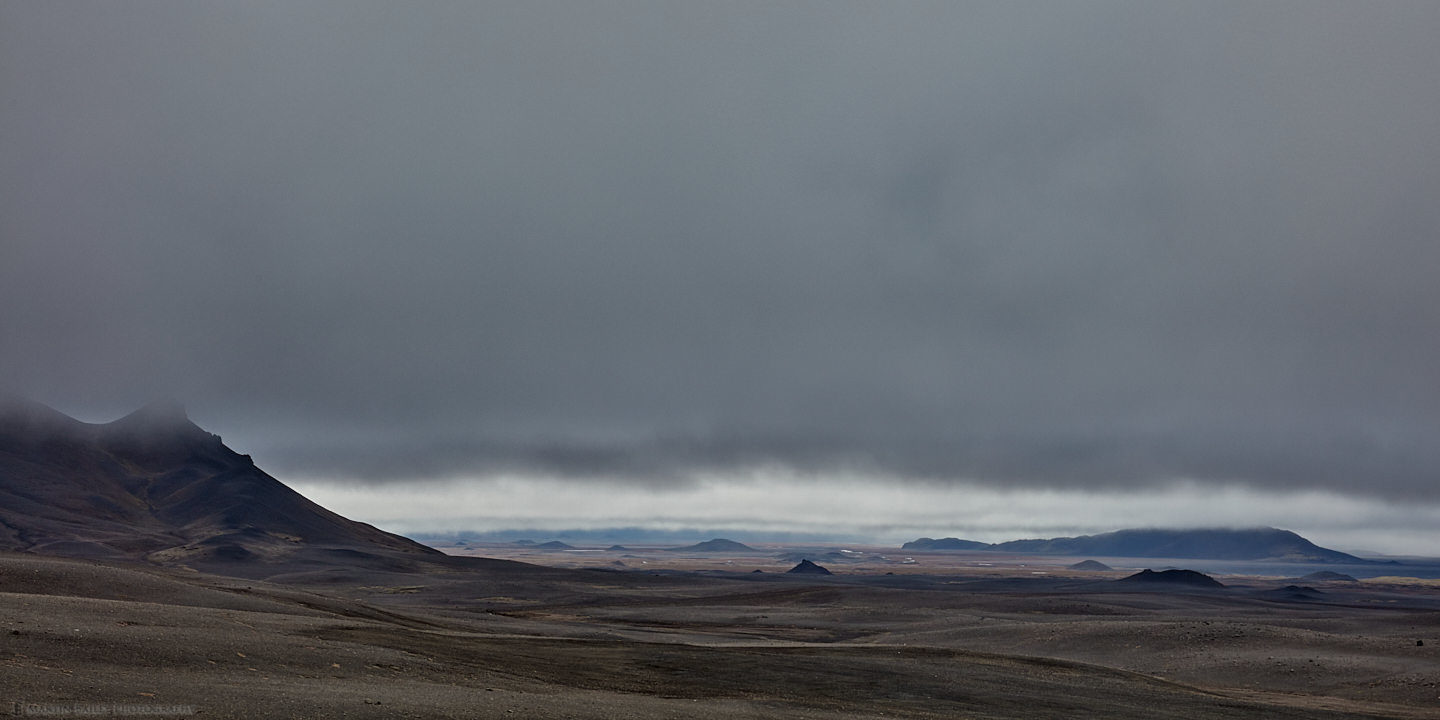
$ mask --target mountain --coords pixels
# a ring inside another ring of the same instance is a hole
[[[332,557],[375,559],[444,558],[438,551],[324,509],[256,467],[249,456],[235,453],[216,436],[194,425],[177,402],[154,403],[109,424],[86,424],[36,402],[0,393],[0,550],[86,557],[111,557],[187,563]]]
[[[1364,563],[1362,559],[1345,553],[1320,547],[1291,531],[1269,528],[1252,529],[1197,529],[1177,530],[1155,529],[1131,529],[1096,535],[1042,540],[1017,540],[993,545],[991,549],[998,551],[1046,555],[1083,555],[1117,557],[1200,558],[1228,560],[1272,560],[1294,562]]]
[[[760,552],[739,542],[721,538],[717,538],[689,546],[666,549],[672,552],[696,552],[717,553],[740,552]]]
[[[1229,560],[1272,560],[1277,561],[1367,564],[1371,562],[1349,554],[1317,546],[1294,532],[1272,528],[1249,529],[1129,529],[1089,536],[1017,540],[993,544],[950,538],[938,539],[922,538],[903,544],[902,550],[984,550],[1041,555],[1083,555],[1117,557],[1199,558]]]
[[[991,544],[951,537],[942,539],[922,538],[902,544],[902,549],[923,551],[938,550],[985,550],[991,548]]]
[[[1068,566],[1069,569],[1081,571],[1091,571],[1095,572],[1106,571],[1112,571],[1113,568],[1103,563],[1093,560],[1086,560],[1075,563]]]

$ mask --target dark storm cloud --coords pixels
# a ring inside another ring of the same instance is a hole
[[[132,3],[0,3],[0,370],[13,390],[97,421],[157,396],[183,397],[195,419],[277,471],[386,479],[515,469],[663,481],[704,470],[772,463],[815,469],[854,467],[932,482],[957,479],[1083,487],[1194,478],[1432,498],[1440,442],[1440,207],[1439,7],[1424,3],[884,3]]]

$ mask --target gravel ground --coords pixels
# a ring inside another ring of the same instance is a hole
[[[1440,717],[1440,626],[1420,590],[1367,605],[1362,590],[1336,591],[1337,602],[1316,605],[1263,602],[1242,594],[1021,592],[899,588],[802,580],[767,582],[543,571],[529,584],[522,569],[487,578],[483,569],[416,576],[403,586],[390,578],[306,587],[145,566],[0,555],[0,712],[73,717],[106,709],[135,716],[417,718],[881,718],[1277,718]]]

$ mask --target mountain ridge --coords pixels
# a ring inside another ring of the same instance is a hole
[[[1370,561],[1342,552],[1318,546],[1292,531],[1266,527],[1241,529],[1223,528],[1177,529],[1147,528],[1125,529],[1093,535],[1044,539],[1024,539],[988,544],[954,538],[935,539],[923,538],[904,544],[902,550],[942,550],[953,549],[1045,555],[1085,555],[1111,557],[1159,557],[1234,560],[1264,560],[1301,562],[1366,564]]]

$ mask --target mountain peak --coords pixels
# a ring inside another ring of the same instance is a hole
[[[182,404],[172,399],[152,402],[121,418],[100,427],[100,435],[108,441],[130,447],[145,447],[148,454],[165,448],[167,452],[182,448],[191,449],[202,447],[209,449],[219,445],[219,437],[199,427],[190,420]]]
[[[0,427],[11,432],[23,431],[52,433],[62,431],[89,433],[95,431],[107,434],[174,435],[176,430],[186,435],[205,432],[190,421],[183,405],[172,399],[154,401],[119,419],[108,423],[94,424],[83,422],[43,404],[13,393],[0,390]]]
[[[179,401],[172,399],[160,399],[149,403],[110,424],[115,425],[121,425],[145,427],[160,427],[192,424],[183,405]]]
[[[36,433],[49,434],[57,432],[74,431],[85,426],[81,422],[53,408],[12,393],[0,390],[0,431],[11,433]]]

